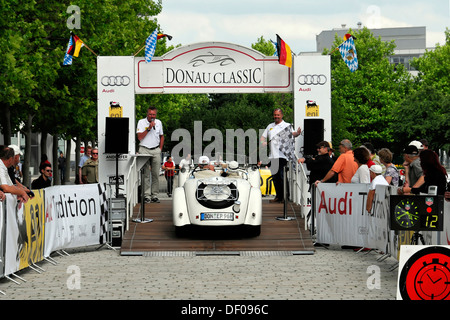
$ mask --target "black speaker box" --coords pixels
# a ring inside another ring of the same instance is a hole
[[[315,119],[304,119],[304,126],[303,130],[304,134],[304,155],[317,155],[317,149],[316,145],[320,142],[324,140],[324,119],[319,119],[313,118]]]
[[[110,117],[106,117],[105,136],[105,153],[118,154],[128,154],[129,150],[128,151],[129,118]]]

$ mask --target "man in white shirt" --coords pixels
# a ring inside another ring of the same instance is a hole
[[[283,182],[284,168],[286,165],[289,158],[289,155],[284,154],[280,149],[281,145],[279,139],[277,139],[282,130],[284,130],[288,127],[291,127],[291,124],[284,121],[282,112],[279,108],[274,110],[273,114],[274,122],[269,124],[266,128],[261,137],[261,144],[266,146],[269,141],[270,143],[270,156],[269,154],[271,172],[273,177],[273,181],[276,193],[276,197],[270,202],[284,202],[284,189]],[[293,136],[295,137],[300,136],[301,130],[299,127],[297,131],[292,132]]]
[[[182,159],[179,164],[179,168],[180,170],[184,168],[186,168],[186,170],[189,170],[191,162],[191,155],[189,154],[185,157],[187,158]]]
[[[29,197],[27,194],[25,189],[15,186],[11,180],[7,168],[13,164],[14,160],[14,149],[6,147],[0,150],[0,189],[5,193],[10,193],[16,195],[18,200],[25,204],[28,201]]]
[[[145,179],[142,183],[142,187],[144,190],[145,198],[145,202],[160,202],[157,196],[159,192],[159,174],[161,163],[161,151],[163,147],[164,141],[163,129],[162,122],[158,119],[156,119],[157,111],[157,107],[149,107],[147,111],[147,117],[138,121],[137,128],[137,137],[140,142],[139,147],[139,153],[150,155],[148,164],[144,165],[144,173]],[[151,188],[148,180],[151,174]]]

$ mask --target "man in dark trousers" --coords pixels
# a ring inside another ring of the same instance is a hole
[[[329,156],[330,146],[327,141],[322,141],[317,144],[317,155],[313,157],[300,158],[298,161],[300,163],[305,163],[307,168],[310,172],[309,180],[310,186],[310,190],[312,185],[315,181],[320,180],[325,177],[325,176],[331,168],[334,162],[332,158]],[[331,179],[327,182],[333,182],[337,181],[337,179]]]

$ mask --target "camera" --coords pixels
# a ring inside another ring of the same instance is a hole
[[[27,192],[27,195],[31,198],[33,198],[35,196],[34,192],[30,190],[31,191]]]

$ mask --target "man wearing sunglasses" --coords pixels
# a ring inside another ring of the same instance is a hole
[[[52,168],[50,164],[46,163],[42,163],[40,167],[40,169],[41,175],[36,179],[32,181],[31,188],[33,190],[37,189],[41,189],[52,186],[51,185],[52,173]]]
[[[98,150],[97,148],[93,148],[91,152],[91,159],[88,159],[84,164],[82,168],[82,179],[84,184],[87,184],[98,183],[99,179],[98,172]]]

